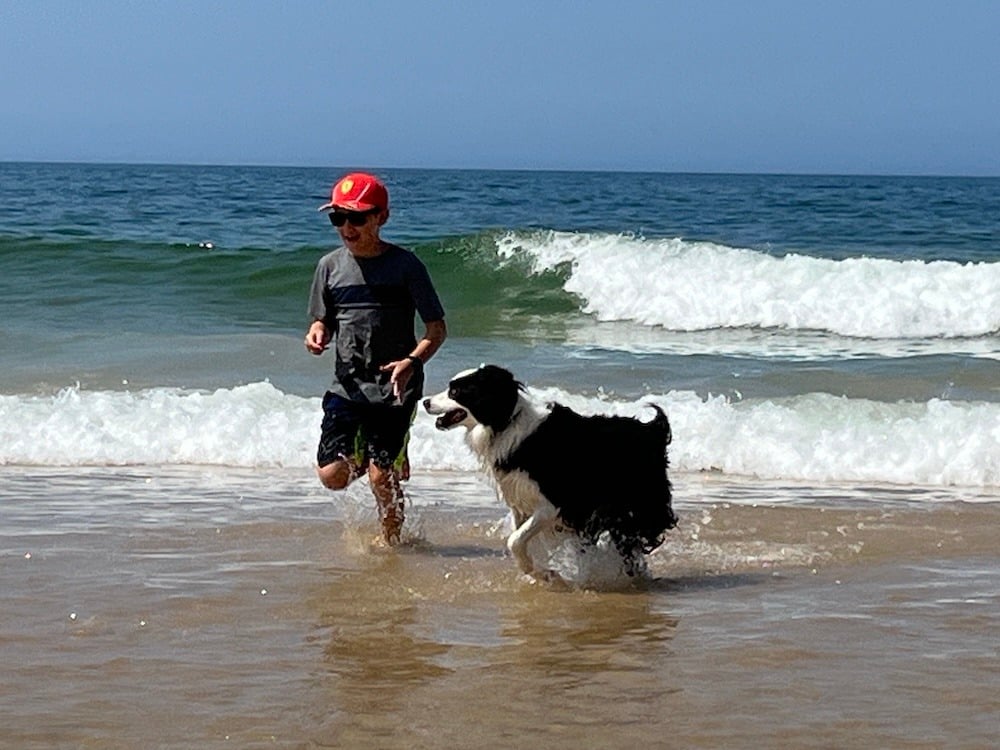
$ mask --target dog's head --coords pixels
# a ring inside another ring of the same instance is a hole
[[[438,415],[435,425],[439,430],[448,430],[460,426],[471,428],[478,423],[491,428],[496,432],[508,427],[518,402],[519,393],[523,390],[523,385],[506,369],[493,365],[483,365],[476,369],[463,371],[452,378],[446,391],[424,399],[423,406],[430,415]]]

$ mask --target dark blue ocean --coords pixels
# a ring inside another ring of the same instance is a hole
[[[506,365],[537,393],[590,411],[636,413],[650,399],[667,407],[675,426],[675,467],[777,480],[865,481],[937,486],[997,487],[1000,472],[1000,179],[423,170],[381,170],[391,192],[392,214],[383,236],[415,251],[429,267],[446,307],[450,339],[427,370],[433,390],[458,370],[486,361]],[[218,463],[245,466],[309,466],[314,441],[316,404],[329,376],[329,362],[308,356],[302,346],[307,291],[315,262],[337,239],[317,210],[343,169],[8,163],[0,165],[0,363],[0,463],[50,465]],[[414,449],[423,467],[472,470],[471,457],[418,419]]]

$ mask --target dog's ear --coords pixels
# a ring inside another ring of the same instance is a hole
[[[515,379],[512,373],[508,370],[499,366],[490,364],[481,364],[480,369],[486,376],[492,388],[499,390],[513,387],[522,392],[526,391],[526,386],[520,381]]]
[[[524,386],[516,380],[511,372],[499,366],[486,364],[481,366],[478,372],[480,389],[480,397],[472,411],[477,421],[497,431],[504,429],[509,425],[518,401],[518,394]]]
[[[491,364],[482,364],[478,370],[483,377],[485,382],[489,383],[492,388],[501,388],[512,383],[516,382],[512,373],[504,368]]]

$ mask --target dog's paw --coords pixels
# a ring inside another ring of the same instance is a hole
[[[535,570],[524,574],[523,576],[530,584],[545,584],[549,586],[564,587],[570,584],[557,571],[549,569],[543,570]]]

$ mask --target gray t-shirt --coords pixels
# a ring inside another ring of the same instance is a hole
[[[343,246],[320,259],[315,272],[309,302],[309,314],[312,320],[322,320],[331,333],[335,361],[331,392],[354,401],[371,403],[412,405],[421,396],[424,382],[422,369],[415,370],[400,401],[393,396],[389,372],[379,372],[381,366],[409,355],[415,346],[414,317],[418,312],[424,323],[444,319],[444,311],[426,268],[421,260],[412,252],[383,241],[384,252],[372,258],[358,258]]]

